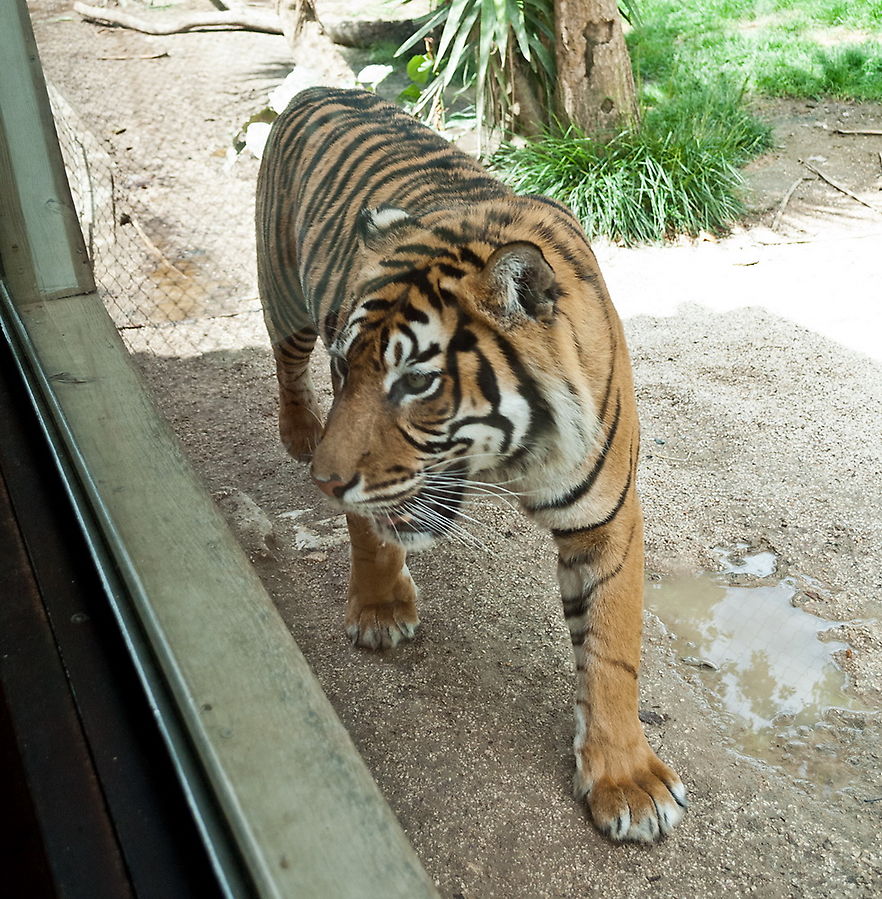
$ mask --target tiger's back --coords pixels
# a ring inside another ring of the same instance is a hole
[[[462,508],[476,482],[510,484],[526,513],[551,533],[558,547],[557,574],[576,661],[576,787],[600,829],[613,838],[653,842],[678,823],[686,803],[680,778],[649,749],[636,713],[643,584],[642,516],[635,483],[639,435],[632,376],[623,331],[583,231],[567,209],[548,198],[517,196],[473,160],[393,106],[363,92],[313,88],[297,96],[273,126],[258,178],[257,241],[260,291],[278,373],[281,438],[294,457],[310,459],[313,481],[347,516],[353,551],[345,628],[355,644],[380,650],[412,637],[418,625],[416,590],[405,562],[406,551],[461,532]],[[335,400],[323,427],[309,380],[309,356],[319,333],[330,351]]]
[[[353,266],[359,254],[359,217],[363,210],[388,206],[403,208],[417,215],[439,208],[467,208],[470,204],[507,198],[513,194],[477,163],[395,106],[367,93],[319,87],[299,93],[278,119],[266,146],[258,186],[257,204],[259,273],[262,295],[268,298],[270,314],[279,320],[280,332],[292,332],[292,324],[319,328],[324,319],[343,305]],[[289,297],[302,293],[304,300],[303,321],[290,322]]]

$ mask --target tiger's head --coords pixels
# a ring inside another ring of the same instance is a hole
[[[438,538],[463,532],[457,522],[470,487],[525,467],[554,430],[554,416],[541,373],[555,368],[549,332],[554,327],[559,289],[554,272],[536,243],[512,240],[495,246],[486,239],[464,239],[461,233],[388,207],[362,213],[360,227],[364,261],[352,299],[341,309],[328,342],[336,396],[313,459],[311,473],[318,486],[344,510],[369,518],[382,538],[415,550],[429,545]]]

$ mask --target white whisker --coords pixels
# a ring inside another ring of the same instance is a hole
[[[517,510],[517,506],[508,496],[484,489],[482,485],[457,484],[453,482],[449,485],[439,485],[430,480],[423,491],[427,495],[456,499],[462,498],[466,501],[480,505],[480,500],[488,498],[501,501],[508,508]]]
[[[421,494],[422,495],[412,498],[425,504],[430,503],[432,507],[435,507],[449,511],[455,514],[458,518],[462,518],[483,527],[490,527],[484,522],[482,522],[462,512],[460,506],[451,504],[433,496],[425,495]]]
[[[477,547],[482,545],[478,539],[455,521],[447,518],[415,496],[405,504],[409,512],[416,513],[415,516],[435,525],[441,532],[452,537],[456,537],[465,544]]]

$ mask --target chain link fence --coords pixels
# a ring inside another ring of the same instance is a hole
[[[223,251],[223,218],[218,218],[205,225],[202,216],[176,222],[158,218],[140,195],[146,182],[143,174],[127,172],[89,130],[62,94],[50,84],[49,95],[68,178],[100,296],[131,353],[189,356],[229,347],[234,339],[227,319],[243,317],[239,323],[259,339],[263,336],[253,260],[230,259]]]

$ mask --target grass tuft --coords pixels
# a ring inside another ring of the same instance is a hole
[[[882,100],[882,51],[877,44],[854,44],[832,48],[809,47],[801,54],[783,54],[756,77],[756,90],[770,95],[819,97],[826,96],[872,100]]]
[[[771,144],[771,130],[744,111],[740,92],[723,80],[710,85],[695,83],[687,87],[677,83],[677,94],[656,91],[656,105],[645,110],[640,126],[621,132],[608,141],[594,140],[573,127],[520,147],[505,144],[491,157],[491,164],[505,181],[519,192],[547,194],[570,206],[590,237],[605,236],[627,244],[655,242],[683,233],[695,235],[703,231],[721,233],[744,212],[742,199],[743,179],[738,167]]]

